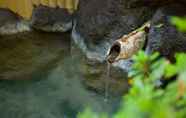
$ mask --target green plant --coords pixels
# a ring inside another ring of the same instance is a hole
[[[137,118],[135,117],[142,118],[148,117],[161,118],[182,118],[186,117],[186,112],[185,114],[186,106],[186,81],[184,77],[186,77],[186,65],[184,65],[184,59],[186,59],[186,54],[177,54],[176,57],[176,62],[175,64],[171,64],[166,60],[162,58],[158,60],[156,60],[158,56],[157,52],[151,56],[147,56],[145,53],[140,51],[134,58],[136,62],[133,67],[133,71],[131,73],[132,78],[133,82],[132,81],[132,86],[128,94],[124,96],[123,104],[121,110],[113,117],[116,118]],[[157,84],[160,78],[164,77],[165,76],[170,77],[175,75],[177,74],[178,76],[176,81],[171,83],[164,89],[160,88]]]
[[[186,54],[177,54],[176,57],[176,62],[175,64],[171,64],[165,59],[164,58],[158,59],[158,53],[156,53],[150,56],[146,55],[144,52],[140,51],[136,56],[134,56],[135,63],[131,72],[130,71],[131,81],[130,79],[131,87],[128,94],[124,96],[122,106],[118,112],[114,115],[111,117],[116,118],[144,118],[148,117],[157,118],[182,118],[186,117],[186,77],[186,62],[184,61],[186,58]],[[176,80],[168,85],[165,89],[160,88],[162,87],[157,87],[158,85],[158,81],[163,77],[171,77],[176,75],[178,75],[177,80]],[[94,113],[89,110],[85,112],[80,114],[78,118],[107,118],[107,116],[106,115],[102,116],[99,115]]]
[[[171,18],[171,20],[172,24],[176,25],[177,28],[181,31],[185,32],[186,30],[186,17],[184,18],[182,18],[174,16],[174,17]]]
[[[186,116],[186,60],[186,54],[180,53],[175,55],[176,62],[173,64],[164,58],[159,58],[159,54],[157,53],[150,55],[145,54],[143,51],[139,51],[139,53],[133,57],[135,63],[133,65],[132,70],[129,74],[130,77],[129,82],[131,85],[129,92],[123,97],[123,101],[121,107],[118,112],[113,115],[109,117],[116,118],[185,118]],[[182,19],[177,17],[172,17],[172,23],[176,25],[181,31],[186,31],[186,19]],[[79,114],[78,118],[108,118],[106,115],[102,116],[88,110],[83,113]],[[160,85],[161,84],[160,79],[168,79],[172,77],[175,77],[176,80],[168,84],[165,88],[161,88]]]

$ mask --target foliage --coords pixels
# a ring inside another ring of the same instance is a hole
[[[121,107],[118,112],[111,116],[113,118],[185,118],[186,116],[186,60],[186,54],[180,53],[175,55],[176,62],[173,64],[164,58],[160,58],[158,52],[151,55],[146,55],[143,51],[139,51],[139,53],[133,57],[135,64],[134,62],[132,70],[129,74],[130,77],[129,82],[131,85],[129,92],[123,97],[123,101]],[[172,22],[183,32],[186,28],[186,21],[176,17],[173,17]],[[78,118],[102,118],[102,117],[94,113],[89,110],[79,115]],[[171,78],[175,78],[174,82],[170,82],[165,88],[160,87],[163,83],[159,80],[169,80]],[[104,118],[109,118],[105,116],[104,116]]]
[[[186,17],[184,18],[176,17],[172,17],[171,21],[172,23],[172,24],[176,25],[177,28],[181,31],[186,31]]]
[[[148,117],[161,118],[182,118],[186,117],[186,112],[185,114],[186,106],[186,65],[184,65],[186,57],[186,54],[177,54],[176,57],[176,62],[175,64],[171,64],[166,60],[162,58],[157,61],[154,61],[158,58],[158,54],[156,53],[151,56],[147,56],[144,52],[138,52],[140,53],[133,58],[136,62],[133,67],[133,71],[131,72],[132,80],[132,86],[128,94],[124,96],[124,102],[121,109],[114,117],[115,118],[137,118],[135,117],[142,118]],[[178,75],[177,80],[169,84],[166,88],[162,89],[163,88],[159,87],[159,82],[162,77],[173,77],[174,75]]]
[[[136,62],[133,66],[133,71],[129,72],[132,80],[130,80],[131,86],[130,90],[128,94],[124,96],[122,106],[118,112],[114,115],[113,114],[113,118],[144,118],[148,117],[157,118],[182,118],[186,117],[186,77],[186,64],[185,60],[186,58],[186,54],[177,54],[176,57],[176,63],[174,64],[170,64],[166,59],[162,58],[158,59],[159,55],[156,53],[150,56],[146,55],[144,52],[140,51],[134,58],[135,62]],[[168,85],[167,87],[163,89],[159,87],[160,79],[163,77],[172,77],[176,75],[178,75],[176,80]],[[82,114],[79,115],[79,118],[108,118],[105,116],[100,116],[94,113],[89,110],[88,110]]]

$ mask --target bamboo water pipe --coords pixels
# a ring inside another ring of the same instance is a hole
[[[144,45],[146,38],[148,32],[150,27],[150,22],[145,23],[142,27],[141,27],[134,31],[133,31],[127,35],[125,35],[119,39],[115,41],[109,50],[107,56],[107,61],[111,63],[124,59],[128,59],[130,58],[140,50]]]

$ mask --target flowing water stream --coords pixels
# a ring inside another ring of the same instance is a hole
[[[105,95],[104,102],[108,102],[109,98],[109,87],[110,75],[111,63],[107,62],[106,76],[105,81]]]

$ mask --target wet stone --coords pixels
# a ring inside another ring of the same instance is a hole
[[[88,59],[95,60],[102,62],[105,60],[107,54],[110,47],[113,43],[116,40],[120,38],[124,35],[129,33],[137,28],[143,24],[150,19],[155,11],[155,8],[146,6],[142,6],[133,8],[129,8],[128,9],[127,4],[132,1],[124,0],[119,0],[115,1],[111,0],[106,0],[102,1],[98,0],[82,0],[79,4],[79,8],[77,12],[77,15],[76,22],[73,27],[72,36],[72,38],[74,41],[81,49]],[[128,68],[125,69],[128,70]]]
[[[34,8],[32,17],[31,22],[31,26],[35,29],[44,31],[49,32],[65,32],[71,29],[72,27],[73,14],[67,11],[69,10],[62,8],[52,8],[45,6],[43,6],[41,5]]]
[[[184,17],[186,14],[186,9],[184,5],[176,4],[172,4],[174,5],[168,5],[160,7],[157,11],[152,18],[152,21],[150,30],[148,36],[148,42],[146,50],[149,53],[156,51],[160,52],[161,55],[166,57],[172,60],[174,60],[174,54],[178,52],[186,52],[186,33],[181,32],[177,30],[175,26],[171,24],[171,16],[175,16]]]
[[[29,23],[25,21],[22,21],[21,17],[9,10],[8,9],[0,8],[0,35],[5,35],[14,34],[22,32],[28,31],[30,30]]]

